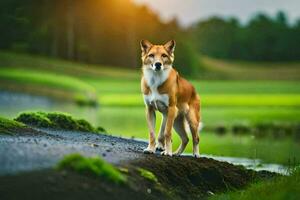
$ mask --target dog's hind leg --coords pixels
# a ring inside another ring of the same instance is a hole
[[[188,143],[189,139],[184,126],[185,126],[185,119],[184,114],[179,114],[175,120],[174,123],[173,127],[175,130],[179,135],[181,139],[181,143],[177,150],[174,153],[174,155],[178,155],[178,156],[182,154]]]
[[[198,158],[199,156],[200,158],[199,149],[199,132],[198,134],[200,123],[200,115],[199,110],[200,112],[200,107],[198,102],[193,103],[195,104],[190,105],[190,108],[186,116],[192,134],[193,144],[193,156]]]

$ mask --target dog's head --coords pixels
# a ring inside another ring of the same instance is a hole
[[[163,45],[154,45],[150,42],[147,40],[141,40],[140,44],[142,52],[141,59],[142,59],[143,67],[145,67],[153,70],[157,72],[162,71],[166,69],[171,68],[174,60],[175,40],[172,40],[168,42]]]

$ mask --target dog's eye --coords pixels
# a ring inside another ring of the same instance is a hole
[[[149,54],[148,56],[152,58],[154,57],[154,54]]]
[[[162,57],[166,58],[168,56],[166,54],[162,54]]]

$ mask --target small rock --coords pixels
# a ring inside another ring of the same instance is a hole
[[[94,147],[99,147],[99,145],[98,144],[94,144],[94,143],[89,146]]]
[[[151,188],[147,188],[147,193],[151,194],[152,190],[151,192]]]

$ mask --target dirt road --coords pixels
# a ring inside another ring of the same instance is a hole
[[[146,147],[146,142],[137,141],[130,139],[126,139],[100,134],[95,134],[79,132],[44,130],[42,131],[48,134],[17,136],[0,135],[0,175],[7,174],[11,174],[17,172],[49,168],[55,165],[64,155],[72,153],[80,153],[87,156],[92,156],[99,155],[109,162],[114,163],[119,163],[123,161],[128,161],[143,156],[142,149]]]

